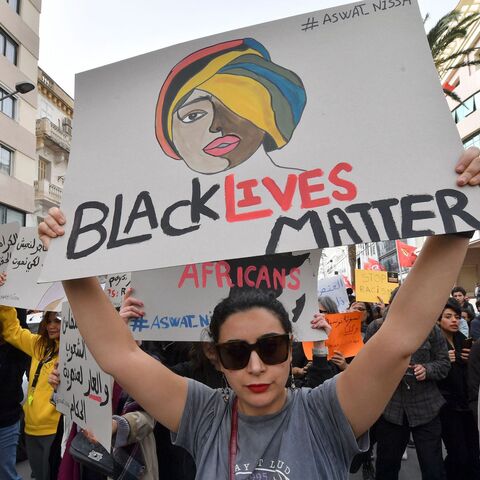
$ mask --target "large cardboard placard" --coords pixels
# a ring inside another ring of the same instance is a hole
[[[10,259],[7,265],[7,280],[0,290],[0,304],[29,309],[40,310],[60,311],[62,302],[66,296],[60,282],[39,284],[38,280],[45,256],[45,250],[39,238],[35,227],[20,227],[16,242],[9,250]],[[11,241],[15,237],[11,236]]]
[[[391,293],[395,288],[399,286],[398,278],[398,274],[392,274],[392,272],[368,270],[361,270],[357,269],[355,272],[356,301],[360,301],[376,303],[382,301],[388,304]]]
[[[68,304],[64,302],[62,310],[62,324],[60,342],[59,362],[60,384],[57,391],[56,404],[57,410],[74,422],[81,428],[90,430],[101,444],[110,452],[111,446],[112,424],[112,392],[113,378],[101,370],[82,338]]]
[[[210,341],[206,334],[215,305],[221,300],[244,289],[257,289],[270,291],[281,301],[289,314],[293,325],[293,333],[297,339],[311,339],[320,340],[325,338],[324,331],[312,330],[310,322],[318,308],[316,290],[320,251],[301,252],[197,264],[131,273],[135,296],[144,302],[146,312],[144,318],[130,320],[130,327],[134,337],[138,340],[157,340]]]
[[[11,223],[9,224],[4,224],[0,225],[0,273],[6,272],[7,267],[12,255],[18,236],[18,232],[21,226],[17,223]]]
[[[416,0],[371,0],[305,14],[192,41],[85,72],[76,76],[74,135],[62,206],[67,218],[65,237],[53,241],[41,278],[45,281],[165,267],[339,245],[428,235],[479,227],[480,189],[455,187],[454,165],[463,148],[443,94],[425,36],[422,18]]]
[[[335,275],[333,276],[318,280],[318,297],[328,296],[334,300],[338,308],[339,312],[344,312],[348,309],[349,305],[349,300],[344,281],[341,275]]]

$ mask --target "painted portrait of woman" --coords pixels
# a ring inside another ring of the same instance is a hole
[[[289,142],[301,118],[306,102],[306,93],[301,79],[293,72],[273,62],[264,46],[252,38],[246,38],[216,44],[192,53],[179,62],[170,72],[160,90],[156,109],[155,128],[157,140],[165,154],[174,159],[183,160],[191,170],[205,174],[212,174],[236,167],[247,160],[262,147],[265,154],[283,147]]]

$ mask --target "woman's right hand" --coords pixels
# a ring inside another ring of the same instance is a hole
[[[119,312],[120,315],[127,323],[130,318],[139,318],[144,317],[145,313],[143,309],[144,305],[143,302],[136,298],[131,296],[133,292],[133,288],[129,287],[126,292],[122,302],[121,308]]]
[[[7,277],[7,276],[6,272],[0,272],[0,287],[1,287],[5,284]]]
[[[453,349],[448,351],[449,358],[451,363],[454,363],[456,361],[455,350]]]
[[[56,362],[54,366],[54,368],[51,372],[48,377],[48,382],[55,392],[56,392],[58,387],[60,383],[60,376],[58,368],[58,362]]]
[[[63,227],[66,221],[65,217],[62,212],[58,207],[53,207],[49,209],[48,214],[43,221],[39,224],[38,229],[39,238],[43,242],[44,247],[48,249],[50,241],[53,238],[64,235],[65,231]]]

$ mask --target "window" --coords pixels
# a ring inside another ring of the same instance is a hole
[[[19,14],[20,8],[20,0],[6,0],[10,7],[18,14]]]
[[[17,54],[18,46],[16,42],[0,28],[0,54],[6,57],[12,63],[16,65],[17,63]]]
[[[480,132],[477,132],[477,133],[470,137],[465,140],[464,143],[465,148],[470,148],[468,147],[474,146],[480,148]]]
[[[48,166],[49,168],[48,162],[42,159],[39,159],[38,168],[38,180],[42,180],[47,179],[49,178],[48,171]]]
[[[4,224],[9,223],[16,222],[20,224],[20,226],[25,226],[25,217],[26,217],[25,213],[11,208],[6,206],[7,205],[0,204],[0,224]]]
[[[0,111],[9,117],[13,119],[15,116],[15,109],[16,99],[11,97],[0,101]],[[4,89],[0,88],[0,98],[4,97],[4,96],[8,95],[9,92],[5,91]]]
[[[2,145],[0,145],[0,172],[9,175],[11,174],[12,161],[13,155],[13,151],[7,148]]]
[[[43,98],[40,98],[40,118],[48,118],[52,123],[53,121],[54,113],[53,106]]]
[[[458,123],[469,115],[477,110],[477,105],[480,105],[480,91],[461,102],[463,103],[451,112],[456,123]]]

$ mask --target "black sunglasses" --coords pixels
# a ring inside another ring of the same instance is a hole
[[[244,368],[248,365],[252,351],[256,351],[263,363],[270,365],[274,365],[282,363],[286,361],[288,357],[291,339],[289,334],[281,334],[277,335],[271,335],[259,338],[256,343],[252,344],[242,340],[235,340],[215,345],[223,367],[229,370],[239,370]]]

